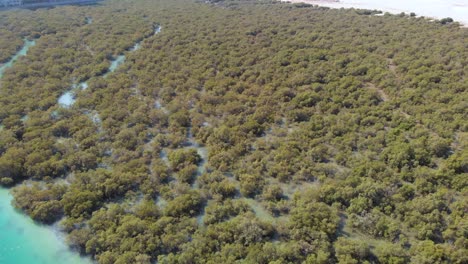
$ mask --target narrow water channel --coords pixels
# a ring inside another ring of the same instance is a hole
[[[75,90],[79,89],[84,90],[88,89],[88,84],[86,80],[78,84],[73,84],[71,88],[59,97],[58,102],[59,105],[65,108],[71,107],[76,101],[75,96]],[[125,62],[126,58],[126,54],[121,54],[110,61],[110,65],[107,71],[103,77],[106,78],[109,74],[114,72]],[[139,50],[141,46],[142,41],[136,42],[133,47],[128,52],[133,52]],[[158,25],[154,30],[154,35],[155,35],[161,32],[162,27]],[[36,42],[29,42],[25,39],[25,47],[28,45],[34,45]],[[17,54],[21,54],[25,55],[28,50],[24,48]],[[92,23],[92,18],[86,17],[88,24]],[[2,73],[3,67],[7,67],[8,63],[0,68],[0,74]],[[13,61],[17,59],[17,57],[13,57],[12,60]]]
[[[31,40],[24,39],[24,44],[22,48],[7,62],[4,64],[0,66],[0,80],[3,76],[4,72],[7,68],[11,68],[16,61],[17,61],[19,57],[24,56],[26,55],[30,47],[34,46],[36,42],[34,41],[36,40],[29,41]]]
[[[126,56],[124,55],[120,55],[115,58],[115,59],[111,61],[111,64],[108,70],[108,72],[113,72],[122,64],[123,64],[126,58]]]
[[[206,163],[208,156],[208,152],[206,147],[201,145],[197,143],[193,136],[191,128],[188,128],[187,134],[187,138],[188,144],[189,142],[188,148],[192,148],[196,150],[198,155],[202,158],[198,165],[197,170],[196,177],[193,184],[192,183],[192,188],[197,189],[199,188],[198,179],[198,177],[205,173],[206,169]]]

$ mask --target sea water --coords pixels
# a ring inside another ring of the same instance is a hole
[[[71,251],[65,243],[63,238],[59,236],[59,232],[48,226],[43,226],[36,223],[27,216],[15,210],[11,203],[13,198],[7,189],[0,188],[0,263],[5,264],[91,264],[92,260],[81,257],[78,253]]]

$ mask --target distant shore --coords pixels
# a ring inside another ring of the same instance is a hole
[[[301,0],[303,1],[299,0],[284,0],[284,2],[301,3],[303,2],[308,3],[338,3],[341,1],[337,0]]]
[[[67,1],[58,1],[50,2],[36,3],[26,4],[14,6],[0,7],[0,10],[21,9],[33,9],[37,8],[48,7],[64,5],[85,5],[94,4],[99,2],[103,0],[69,0]]]
[[[341,1],[337,0],[309,0],[309,2],[315,2],[330,3],[338,3]],[[295,1],[298,2],[300,1]]]
[[[398,14],[403,12],[408,13],[414,12],[419,16],[435,19],[441,19],[449,17],[453,19],[464,27],[468,27],[468,0],[466,4],[455,1],[437,2],[439,1],[428,1],[418,0],[411,2],[401,0],[391,1],[385,1],[381,0],[373,1],[360,0],[362,1],[346,0],[279,0],[283,2],[298,3],[304,3],[335,8],[352,8],[378,10],[394,14]]]

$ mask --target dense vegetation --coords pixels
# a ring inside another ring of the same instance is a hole
[[[180,0],[162,1],[141,0],[127,1],[109,0],[98,6],[6,11],[0,14],[0,61],[7,61],[20,46],[23,38],[36,39],[36,45],[6,72],[0,82],[0,183],[13,189],[16,206],[38,221],[49,224],[59,221],[71,246],[103,263],[230,263],[238,261],[245,263],[468,263],[468,149],[468,83],[467,79],[468,31],[455,23],[435,23],[411,16],[373,16],[374,12],[330,9],[265,1],[219,1],[207,3]],[[76,103],[67,109],[56,102],[60,95],[85,80],[90,88],[75,91]],[[107,73],[111,59],[126,54],[126,60],[115,72]],[[131,52],[132,46],[141,40],[141,48]],[[162,33],[152,34],[161,25]]]

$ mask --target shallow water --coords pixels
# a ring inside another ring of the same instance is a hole
[[[160,207],[161,208],[165,208],[167,204],[167,201],[165,199],[160,196],[159,195],[156,201],[156,205]]]
[[[188,144],[187,148],[191,148],[196,150],[198,155],[202,158],[198,165],[196,177],[192,185],[193,190],[194,189],[198,189],[199,187],[198,180],[197,182],[198,177],[205,173],[206,169],[206,162],[208,157],[208,153],[207,148],[201,145],[196,142],[194,136],[193,138],[192,129],[188,127],[187,134],[187,138]]]
[[[161,32],[162,28],[161,26],[157,26],[155,29],[154,33],[155,35]]]
[[[171,166],[170,165],[168,158],[167,152],[163,149],[162,151],[161,149],[160,155],[160,159],[163,160],[163,161],[167,166]]]
[[[109,72],[113,72],[122,64],[123,64],[126,58],[126,56],[124,55],[119,55],[118,57],[111,61],[111,64],[109,68]]]
[[[408,13],[413,12],[420,16],[434,17],[439,19],[449,17],[466,25],[468,25],[468,0],[391,0],[393,1],[385,0],[341,0],[338,2],[325,2],[305,0],[288,0],[292,2],[307,2],[314,4],[336,8],[350,8],[375,9],[396,14],[403,12]]]
[[[162,109],[162,106],[160,100],[157,100],[155,103],[155,108],[158,109]]]
[[[88,116],[91,120],[98,128],[99,131],[102,131],[102,121],[98,112],[96,111],[91,112],[93,113],[89,113],[87,114]]]
[[[64,242],[63,238],[59,237],[57,232],[50,227],[39,225],[35,223],[28,217],[15,210],[11,204],[12,197],[9,193],[7,189],[0,188],[0,263],[5,264],[61,264],[65,263],[70,264],[88,264],[92,263],[90,259],[81,257],[75,252],[71,251]]]
[[[35,41],[30,41],[26,39],[24,40],[24,44],[21,50],[18,51],[9,61],[4,64],[0,66],[0,78],[2,78],[4,71],[8,68],[12,67],[15,61],[16,62],[17,61],[19,57],[24,56],[26,55],[30,47],[31,47],[35,45]]]
[[[125,62],[126,56],[124,55],[120,55],[111,61],[111,64],[108,70],[108,73],[114,72],[117,68]],[[133,47],[128,51],[132,52],[135,51],[141,48],[141,41],[136,43],[135,43]],[[154,33],[155,35],[161,32],[162,27],[161,26],[157,26],[155,29]],[[108,75],[106,74],[103,76],[105,77]]]
[[[259,202],[251,198],[243,198],[245,202],[247,202],[251,208],[254,212],[257,218],[258,218],[263,221],[273,222],[276,220],[275,219]]]
[[[130,50],[131,51],[135,51],[141,48],[141,42],[139,42],[135,44]]]
[[[89,86],[87,82],[82,82],[77,86],[80,87],[81,90],[86,90]]]
[[[205,173],[206,169],[206,164],[207,156],[207,151],[206,147],[197,147],[196,149],[198,154],[202,159],[198,166],[197,171],[198,175]]]
[[[203,208],[201,212],[196,218],[196,219],[198,226],[205,226],[204,222],[204,218],[206,214],[204,208]]]
[[[69,107],[74,104],[76,100],[75,99],[71,91],[69,91],[63,94],[63,95],[59,97],[58,102],[61,106],[65,107]]]
[[[163,111],[163,113],[167,114],[170,112],[161,104],[160,100],[156,100],[155,104],[155,108]]]

